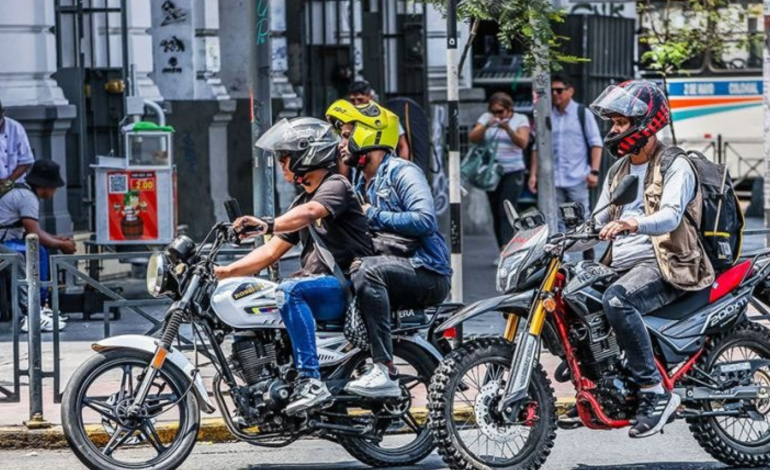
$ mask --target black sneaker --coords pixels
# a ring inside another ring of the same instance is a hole
[[[329,403],[332,396],[325,383],[317,379],[307,378],[298,381],[285,411],[286,415],[293,415],[305,410]]]
[[[642,438],[651,436],[659,432],[666,425],[670,418],[676,411],[681,402],[681,398],[677,395],[666,391],[662,394],[639,392],[639,408],[633,426],[629,431],[629,436],[633,438]]]
[[[560,429],[569,430],[575,429],[579,428],[583,426],[582,420],[580,418],[577,408],[574,404],[565,414],[559,415],[557,421],[557,425]]]

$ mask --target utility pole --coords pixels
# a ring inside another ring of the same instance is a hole
[[[450,217],[450,233],[451,263],[453,271],[451,291],[453,302],[461,303],[463,299],[462,244],[462,212],[461,195],[459,119],[459,80],[457,62],[458,41],[457,34],[457,0],[447,0],[447,97],[449,130],[448,141]],[[458,330],[458,339],[462,336]]]
[[[252,0],[248,2],[251,28],[250,49],[250,92],[253,170],[253,214],[258,217],[266,216],[275,217],[275,167],[272,155],[253,146],[261,135],[270,128],[272,116],[271,111],[271,66],[272,56],[270,34],[270,0]]]
[[[764,27],[765,35],[763,61],[763,109],[764,111],[763,132],[765,169],[764,178],[764,198],[765,228],[770,227],[770,0],[763,0]],[[766,239],[766,246],[770,245],[770,234]]]
[[[545,217],[552,234],[557,230],[558,212],[556,205],[556,193],[554,177],[551,115],[552,107],[550,79],[550,64],[548,60],[548,46],[537,41],[534,46],[535,68],[533,78],[533,93],[538,163],[537,167],[538,195],[538,207]],[[533,24],[533,31],[537,25]]]

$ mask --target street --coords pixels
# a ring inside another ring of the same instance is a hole
[[[580,430],[558,432],[553,452],[542,469],[549,470],[703,470],[726,468],[700,449],[683,423],[677,423],[670,426],[665,434],[642,440],[632,440],[627,437],[625,430],[607,432]],[[284,449],[255,448],[245,444],[213,444],[199,443],[180,470],[234,470],[238,469],[281,470],[332,470],[342,468],[369,468],[356,461],[339,446],[330,442],[317,440],[301,440]],[[73,454],[66,450],[16,450],[1,452],[4,470],[19,470],[34,467],[49,470],[73,470],[77,468],[84,468]],[[447,468],[438,454],[434,453],[418,466],[398,468],[409,469],[443,470]]]

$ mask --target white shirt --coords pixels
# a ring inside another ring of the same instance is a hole
[[[0,132],[0,179],[6,179],[10,177],[19,165],[34,164],[34,158],[29,143],[27,135],[23,127],[19,122],[5,116]],[[16,181],[20,183],[25,182],[25,175],[23,175]]]
[[[525,164],[523,158],[523,152],[522,148],[514,144],[509,134],[500,126],[496,125],[487,128],[485,132],[484,138],[486,142],[493,140],[497,142],[497,147],[496,160],[502,167],[506,173],[521,171],[525,169]],[[514,132],[523,127],[530,128],[529,122],[526,116],[514,113],[512,117],[501,122],[508,122],[510,127]],[[485,126],[494,116],[488,112],[480,116],[477,123]]]

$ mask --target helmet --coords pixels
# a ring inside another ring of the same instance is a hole
[[[254,146],[275,153],[278,158],[288,155],[290,159],[289,169],[295,174],[295,181],[300,182],[302,177],[307,173],[317,169],[333,167],[337,162],[337,147],[340,139],[330,124],[319,119],[308,117],[299,117],[291,120],[283,119],[275,124],[262,135]]]
[[[327,110],[326,115],[328,119],[336,129],[340,130],[344,124],[353,123],[354,125],[349,138],[348,147],[352,156],[358,157],[357,165],[362,166],[365,162],[365,154],[373,150],[380,150],[393,151],[396,147],[399,137],[398,118],[396,114],[373,101],[364,105],[356,106],[345,100],[337,100]]]
[[[653,83],[645,80],[630,80],[617,85],[609,86],[590,106],[591,110],[603,119],[607,120],[614,115],[621,115],[632,119],[632,125],[627,131],[620,133],[608,133],[604,139],[604,145],[612,154],[619,157],[629,154],[636,154],[647,144],[648,139],[670,123],[668,102],[662,90]]]

